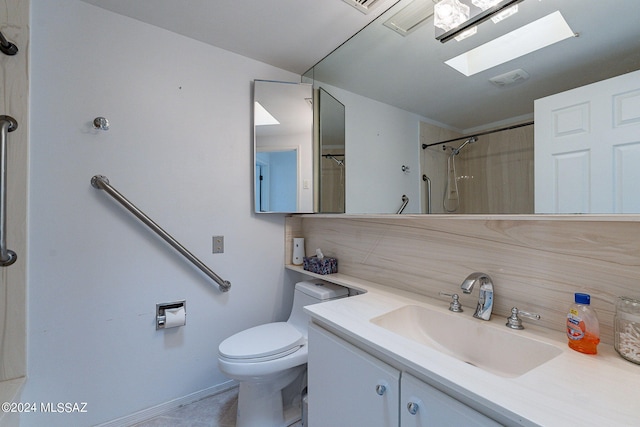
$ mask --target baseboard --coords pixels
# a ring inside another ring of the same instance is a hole
[[[143,410],[102,424],[97,425],[94,427],[115,427],[130,426],[169,412],[181,406],[192,403],[207,397],[224,392],[238,385],[237,381],[233,380],[205,389],[187,395]]]

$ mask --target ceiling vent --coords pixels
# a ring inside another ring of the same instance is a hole
[[[406,36],[427,21],[426,20],[433,15],[434,4],[434,0],[415,0],[402,9],[385,22],[384,25],[403,36]]]
[[[490,82],[499,87],[503,87],[523,82],[530,78],[529,74],[525,71],[521,69],[517,69],[512,71],[499,75],[489,79]]]
[[[367,14],[378,4],[382,2],[382,0],[342,0],[346,3],[354,7],[363,13]]]

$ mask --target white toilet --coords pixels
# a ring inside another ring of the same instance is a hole
[[[219,347],[218,365],[222,373],[240,383],[236,427],[281,427],[285,425],[282,395],[282,390],[294,381],[306,369],[307,357],[307,327],[310,317],[302,311],[305,306],[348,296],[348,288],[318,280],[312,280],[296,283],[292,311],[287,321],[265,324],[242,331],[224,340]]]

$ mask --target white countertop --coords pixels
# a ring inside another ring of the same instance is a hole
[[[420,295],[385,287],[339,274],[324,276],[313,275],[298,268],[286,266],[293,270],[367,292],[357,296],[306,307],[314,322],[330,329],[355,344],[379,354],[411,373],[418,375],[428,382],[468,404],[474,401],[486,408],[483,412],[500,422],[515,425],[567,426],[640,426],[640,406],[638,402],[640,381],[640,366],[622,359],[615,351],[612,345],[599,344],[597,355],[584,355],[568,348],[565,334],[533,325],[525,319],[525,330],[511,331],[557,346],[562,352],[559,356],[518,377],[508,378],[492,374],[425,345],[403,337],[370,322],[371,319],[407,305],[420,305],[447,312],[448,300],[433,299]],[[505,328],[505,317],[494,315],[487,326]],[[457,315],[471,316],[470,309]]]

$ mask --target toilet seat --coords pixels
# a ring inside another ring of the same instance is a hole
[[[284,322],[277,322],[257,326],[240,332],[224,340],[219,347],[219,355],[224,358],[240,363],[245,362],[251,362],[266,361],[280,358],[293,353],[300,349],[306,342],[306,340],[299,330],[288,323]]]

